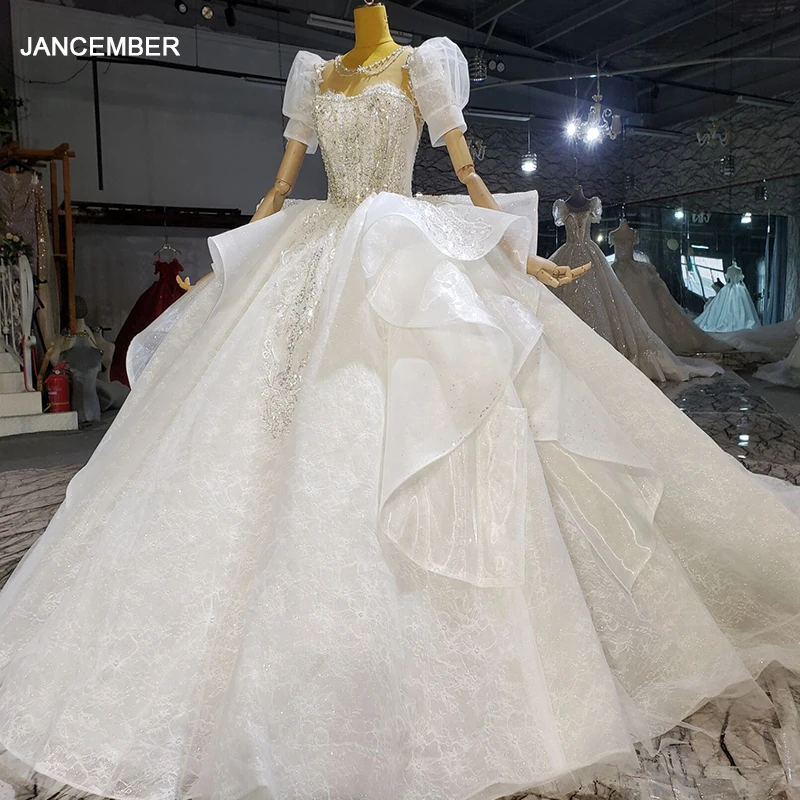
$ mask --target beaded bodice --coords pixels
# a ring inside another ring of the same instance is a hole
[[[591,225],[602,220],[602,205],[599,197],[592,197],[585,209],[578,210],[572,208],[563,200],[558,200],[554,203],[553,212],[555,222],[557,226],[565,226],[568,245],[583,245],[591,243]]]
[[[567,235],[567,242],[574,244],[587,242],[590,238],[592,220],[592,216],[589,210],[581,212],[571,210],[565,218],[564,223]]]
[[[313,116],[328,179],[328,200],[335,204],[345,206],[356,205],[372,193],[389,192],[410,196],[413,167],[421,130],[421,122],[414,103],[403,90],[388,81],[370,86],[359,94],[350,96],[330,91],[318,93],[314,101]]]

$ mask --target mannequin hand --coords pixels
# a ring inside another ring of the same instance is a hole
[[[544,284],[555,288],[569,283],[585,274],[591,267],[591,262],[574,269],[559,266],[548,260],[534,255],[530,255],[527,262],[527,272]]]

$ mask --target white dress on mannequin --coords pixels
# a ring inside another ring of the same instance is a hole
[[[577,267],[591,260],[593,268],[580,280],[554,290],[555,294],[584,321],[650,378],[657,381],[684,381],[696,376],[709,376],[723,372],[721,368],[712,362],[698,359],[680,358],[652,331],[615,274],[602,251],[591,238],[591,223],[601,221],[602,205],[599,197],[593,197],[582,211],[573,209],[563,200],[556,200],[553,210],[556,225],[566,227],[567,241],[550,257],[554,262],[562,266]]]
[[[726,271],[726,283],[710,301],[702,312],[695,320],[696,325],[708,332],[726,332],[746,330],[762,327],[751,296],[745,284],[742,270],[734,262]]]
[[[703,352],[714,353],[732,349],[730,345],[715,338],[699,328],[675,300],[653,264],[635,257],[634,247],[638,240],[638,232],[631,228],[623,217],[617,230],[609,232],[609,241],[614,246],[615,254],[613,269],[628,294],[651,329],[674,353],[687,354]]]
[[[448,39],[431,39],[409,57],[415,100],[388,82],[351,97],[319,90],[320,58],[301,52],[290,73],[285,102],[292,138],[322,149],[330,184],[328,201],[301,201],[272,216],[210,239],[216,276],[186,294],[135,340],[130,350],[131,395],[91,459],[70,484],[65,502],[0,594],[0,764],[5,774],[36,781],[39,790],[141,800],[219,799],[487,800],[610,764],[633,766],[634,742],[664,732],[712,697],[755,689],[753,677],[775,659],[800,670],[800,536],[797,519],[773,493],[710,440],[639,371],[523,270],[532,243],[530,221],[512,214],[411,197],[411,170],[424,118],[434,143],[462,123],[469,82],[465,59]]]

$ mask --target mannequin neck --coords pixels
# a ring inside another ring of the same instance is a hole
[[[348,55],[355,54],[363,58],[379,50],[390,52],[399,46],[392,38],[385,6],[380,4],[369,6],[362,6],[354,10],[355,45]]]
[[[635,242],[635,232],[630,227],[625,218],[620,219],[619,227],[611,232],[611,236],[615,253],[618,258],[622,258],[629,259],[633,258]]]
[[[584,208],[588,205],[589,201],[585,196],[581,184],[576,184],[572,193],[566,201],[569,206],[576,209],[580,209]]]

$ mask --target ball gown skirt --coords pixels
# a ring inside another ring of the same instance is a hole
[[[755,373],[755,377],[773,384],[790,387],[800,388],[800,340],[794,344],[788,356],[784,359],[775,363],[765,365],[758,368]],[[800,320],[796,324],[796,331],[800,336]]]
[[[675,300],[653,264],[633,257],[618,257],[613,261],[613,269],[628,294],[652,331],[676,354],[715,353],[732,349],[731,345],[723,342],[699,328]]]
[[[727,282],[707,304],[703,312],[695,319],[695,323],[706,332],[721,333],[759,329],[761,325],[755,305],[743,280],[743,275],[740,269],[734,265],[726,271]]]
[[[553,290],[556,295],[587,324],[651,379],[658,381],[686,381],[693,377],[709,377],[723,372],[719,366],[708,360],[677,357],[670,349],[651,329],[611,267],[603,252],[591,238],[591,223],[601,221],[602,206],[598,197],[592,197],[585,210],[572,210],[565,201],[557,200],[554,205],[553,214],[557,226],[565,226],[568,240],[552,254],[551,260],[560,265],[574,268],[589,261],[593,268],[579,280]]]
[[[47,791],[141,800],[261,798],[265,800],[483,800],[588,774],[600,764],[635,765],[634,743],[667,731],[710,698],[756,691],[753,677],[774,659],[800,670],[800,536],[798,519],[772,491],[716,446],[639,371],[523,269],[533,244],[531,222],[519,215],[409,197],[410,170],[400,191],[357,192],[349,201],[307,201],[211,240],[215,276],[177,301],[131,344],[132,393],[93,456],[70,483],[65,501],[0,595],[0,770]],[[372,146],[388,111],[413,110],[393,89],[377,89],[351,98],[315,95],[315,127],[330,176],[338,119]],[[447,40],[431,40],[415,51],[414,91],[423,99],[425,58],[459,51]],[[436,119],[420,101],[430,128]]]

